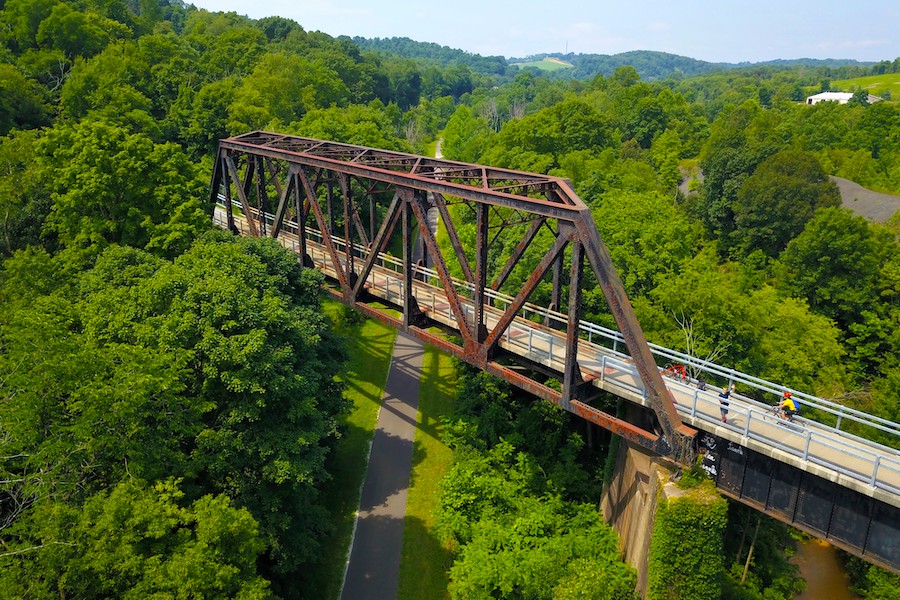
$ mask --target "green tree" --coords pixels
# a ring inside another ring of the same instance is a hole
[[[626,136],[636,141],[643,148],[648,150],[656,137],[666,129],[667,115],[656,98],[652,96],[643,96],[638,102],[626,125]]]
[[[36,160],[36,131],[23,132],[0,138],[0,215],[2,226],[3,252],[7,254],[30,245],[39,246],[41,242],[41,229],[50,209],[50,196],[44,183],[46,173]]]
[[[651,600],[676,598],[693,599],[719,599],[722,593],[724,533],[727,522],[728,505],[724,498],[718,495],[712,482],[707,480],[704,484],[668,498],[660,498],[654,523],[648,561],[648,583],[647,598]]]
[[[319,307],[321,276],[312,270],[301,270],[293,256],[271,240],[241,240],[217,231],[198,241],[172,263],[132,248],[111,245],[95,259],[75,247],[52,258],[43,252],[20,253],[5,263],[0,278],[0,343],[13,350],[0,354],[0,419],[4,424],[0,455],[17,457],[0,465],[3,498],[18,509],[12,525],[32,518],[31,509],[49,497],[75,509],[90,496],[132,476],[155,482],[170,476],[184,478],[183,488],[191,500],[206,494],[225,494],[258,521],[268,569],[295,575],[301,564],[316,562],[321,535],[328,527],[316,490],[327,477],[324,461],[337,434],[337,419],[346,406],[334,377],[344,357]]]
[[[491,146],[481,160],[492,164],[525,170],[535,170],[545,172],[550,168],[559,167],[559,157],[580,150],[599,151],[612,143],[612,134],[607,120],[593,105],[583,98],[571,97],[549,108],[523,118],[507,122]],[[548,165],[540,169],[533,168],[541,164]]]
[[[55,174],[51,180],[52,210],[44,231],[57,235],[63,244],[83,246],[122,243],[171,255],[183,251],[197,234],[209,228],[209,220],[198,200],[203,195],[204,183],[200,180],[197,168],[175,144],[155,144],[145,135],[129,133],[123,129],[100,122],[87,121],[76,125],[59,126],[48,131],[40,144],[41,162]]]
[[[779,258],[783,269],[780,280],[784,289],[796,297],[805,298],[812,309],[831,318],[845,327],[858,319],[861,312],[876,300],[876,288],[880,264],[877,243],[867,222],[847,209],[832,207],[819,211],[801,233],[790,242]]]
[[[476,163],[489,144],[492,136],[492,132],[487,122],[473,114],[471,109],[464,105],[460,105],[449,120],[443,132],[442,152],[449,159],[472,163]]]
[[[635,580],[633,571],[619,560],[615,535],[592,504],[568,506],[554,498],[526,498],[515,499],[515,509],[510,513],[493,515],[479,520],[473,539],[463,547],[450,572],[451,582],[449,588],[451,598],[554,599],[582,586],[592,589],[592,599],[632,599]],[[591,567],[593,573],[578,572],[572,562],[576,560]]]
[[[21,53],[27,49],[37,47],[36,39],[40,25],[51,13],[56,6],[60,4],[58,0],[8,0],[4,3],[0,19],[3,24],[1,38],[15,51]]]
[[[29,524],[33,528],[26,533],[22,522],[15,528],[10,539],[17,539],[16,550],[0,555],[0,588],[5,596],[35,597],[68,596],[86,598],[116,597],[127,598],[172,597],[237,598],[255,600],[272,598],[268,582],[255,573],[255,561],[264,548],[256,523],[247,510],[235,508],[227,496],[205,496],[187,504],[175,480],[170,479],[152,486],[130,479],[107,491],[102,491],[88,498],[82,507],[75,507],[48,500],[35,507]]]
[[[55,5],[48,16],[41,22],[36,35],[36,41],[42,47],[59,49],[68,57],[82,56],[87,57],[97,54],[113,39],[130,37],[132,31],[123,24],[95,13],[78,11],[63,3]]]
[[[718,264],[715,247],[710,247],[696,255],[674,276],[663,278],[647,299],[635,299],[635,308],[643,328],[651,341],[685,351],[696,356],[714,358],[716,362],[803,390],[833,394],[842,392],[846,377],[840,331],[826,318],[811,313],[806,305],[789,298],[782,298],[766,285],[755,290],[740,275],[740,268],[733,263]]]
[[[848,102],[848,104],[858,106],[869,106],[868,98],[869,94],[867,90],[857,90]]]
[[[0,136],[5,136],[14,128],[27,129],[36,128],[49,122],[48,109],[44,102],[43,95],[39,87],[27,79],[23,75],[14,65],[0,64]]]
[[[235,99],[229,109],[230,118],[227,129],[234,134],[259,129],[277,129],[279,125],[286,125],[298,120],[311,109],[345,104],[349,93],[347,88],[334,71],[318,61],[314,62],[302,57],[284,52],[266,54],[261,58],[251,74],[244,78],[240,87],[236,90]]]
[[[741,186],[733,209],[735,224],[731,237],[735,246],[745,255],[759,249],[771,257],[777,256],[787,245],[789,241],[802,231],[817,209],[840,205],[840,196],[836,185],[829,180],[815,157],[805,152],[785,150],[768,157]]]
[[[264,33],[235,13],[209,13],[205,11],[191,11],[185,29],[189,42],[204,49],[198,64],[198,71],[205,77],[205,81],[213,81],[232,76],[242,77],[252,72],[265,52],[267,39]]]
[[[634,572],[620,560],[615,535],[593,505],[568,502],[548,490],[539,467],[528,453],[516,451],[509,442],[502,441],[488,451],[481,452],[465,444],[455,447],[455,465],[442,482],[438,519],[443,532],[460,543],[460,552],[450,571],[450,594],[452,598],[565,598],[585,589],[592,590],[596,598],[633,599]],[[602,584],[595,576],[573,568],[575,559],[602,574]]]
[[[333,108],[314,109],[305,114],[302,119],[289,129],[290,133],[318,139],[329,140],[370,147],[401,151],[410,151],[409,146],[394,135],[394,128],[383,111],[367,106],[351,105],[345,108]]]
[[[180,135],[195,154],[211,154],[215,152],[218,140],[228,137],[227,123],[228,119],[228,108],[234,101],[238,84],[232,77],[205,84],[193,95],[190,109],[187,113],[187,122],[185,127],[180,131]]]
[[[771,111],[763,111],[755,101],[748,101],[735,108],[721,113],[712,126],[710,137],[703,149],[700,156],[704,180],[699,200],[693,209],[722,244],[720,248],[725,254],[730,250],[731,242],[730,236],[735,227],[735,209],[738,193],[744,182],[764,159],[778,150],[781,146],[779,121],[780,117]]]
[[[681,209],[660,193],[640,193],[616,191],[605,194],[591,203],[596,207],[592,212],[601,234],[609,248],[614,263],[630,296],[645,295],[658,286],[666,276],[673,276],[682,270],[702,241],[702,230],[685,216]]]
[[[258,519],[270,556],[281,572],[289,573],[317,557],[317,542],[326,526],[322,508],[317,502],[317,486],[327,477],[324,462],[337,428],[337,418],[346,408],[334,376],[343,360],[343,351],[329,332],[327,318],[319,311],[321,277],[316,271],[299,269],[295,257],[271,240],[240,240],[219,234],[196,242],[191,249],[135,291],[145,316],[135,328],[134,338],[144,346],[157,347],[188,358],[185,377],[186,396],[209,409],[204,418],[204,425],[191,442],[192,463],[213,491],[226,493]]]

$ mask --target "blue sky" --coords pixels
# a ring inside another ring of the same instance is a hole
[[[784,58],[847,58],[865,61],[892,60],[900,56],[900,0],[755,0],[747,3],[722,0],[615,1],[567,0],[500,2],[496,0],[452,0],[443,2],[388,0],[188,0],[196,6],[213,11],[232,11],[254,18],[276,15],[294,19],[307,30],[319,30],[333,36],[404,37],[448,46],[479,54],[518,57],[547,52],[565,52],[611,54],[633,50],[662,51],[714,62],[753,62]]]

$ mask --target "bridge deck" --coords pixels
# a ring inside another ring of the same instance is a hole
[[[665,378],[666,384],[676,401],[679,414],[690,425],[896,507],[900,507],[900,452],[814,421],[799,418],[791,425],[772,414],[769,406],[741,394],[731,394],[727,424],[721,422],[718,389],[700,390],[694,384]],[[594,386],[641,405],[650,407],[639,375],[629,357],[618,350],[613,335],[611,349],[588,339],[579,339],[577,359],[582,378]],[[565,369],[566,333],[532,321],[523,314],[514,320],[502,337],[500,345],[504,350],[560,373]],[[459,326],[441,287],[428,283],[437,280],[436,272],[419,266],[418,273],[425,281],[415,281],[413,292],[420,309],[432,320],[452,328]],[[402,261],[383,254],[366,282],[367,292],[391,304],[403,306]],[[314,242],[321,234],[308,228],[307,251],[319,270],[331,277],[337,276],[325,247]],[[488,329],[493,329],[510,297],[492,291],[493,306],[486,307],[485,318]],[[565,324],[566,315],[526,305],[531,317],[544,316]],[[284,247],[299,253],[298,237],[286,229],[277,238]],[[465,282],[460,282],[458,291],[463,299],[466,320],[474,318],[473,304],[465,299]],[[718,368],[732,380],[744,383],[754,378]],[[216,207],[215,222],[225,227],[224,209]],[[235,223],[246,236],[246,221],[235,214]],[[658,356],[671,357],[674,353],[656,347]],[[340,246],[343,261],[347,248]],[[598,327],[595,332],[600,335],[607,333]],[[357,256],[368,250],[359,247]],[[755,387],[772,392],[764,385]]]

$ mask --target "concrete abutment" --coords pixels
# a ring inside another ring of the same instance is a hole
[[[620,548],[626,561],[636,569],[638,575],[636,591],[642,598],[646,597],[649,549],[658,502],[660,487],[670,481],[675,469],[674,465],[640,446],[621,440],[611,481],[604,485],[600,505],[604,519],[618,532]]]

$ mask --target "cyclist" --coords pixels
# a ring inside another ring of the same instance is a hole
[[[681,364],[670,364],[665,367],[664,374],[665,376],[669,376],[680,379],[684,381],[688,379],[688,374],[685,365]]]
[[[783,395],[783,400],[776,408],[782,411],[785,417],[789,422],[793,422],[793,418],[797,411],[796,405],[793,400],[791,392],[785,391]]]

